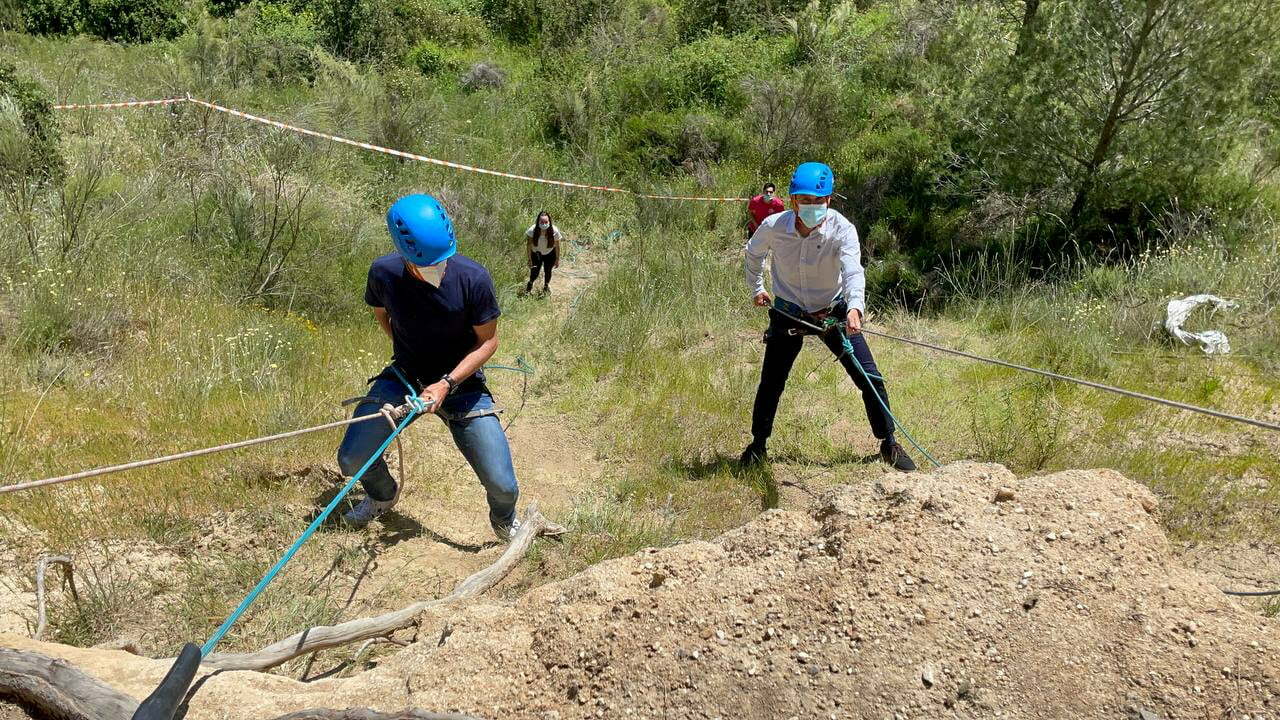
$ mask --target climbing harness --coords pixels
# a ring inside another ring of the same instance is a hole
[[[884,411],[913,446],[937,468],[942,464],[936,459],[919,443],[915,439],[906,427],[894,416],[887,403],[871,380],[875,379],[883,381],[883,377],[867,372],[859,361],[847,336],[839,327],[841,323],[840,319],[828,316],[823,319],[826,326],[819,326],[792,313],[800,309],[793,304],[776,297],[771,308],[807,329],[820,336],[833,331],[840,337],[842,345],[842,355],[848,355],[873,391],[873,394]]]

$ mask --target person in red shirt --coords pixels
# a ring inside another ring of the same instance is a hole
[[[750,238],[765,218],[777,213],[783,212],[785,208],[783,201],[775,196],[775,184],[767,183],[763,186],[761,194],[750,199],[748,208],[751,216],[747,228],[747,237]]]

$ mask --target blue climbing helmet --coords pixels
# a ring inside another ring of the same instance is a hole
[[[396,248],[405,259],[417,266],[437,265],[456,253],[457,245],[452,223],[443,205],[434,197],[423,194],[411,194],[398,199],[389,209],[387,215],[387,226]]]
[[[789,194],[794,195],[798,194],[825,197],[832,195],[834,191],[834,174],[830,167],[823,163],[815,162],[806,162],[799,165],[794,172],[790,182]]]

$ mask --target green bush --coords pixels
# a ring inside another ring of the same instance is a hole
[[[480,13],[493,31],[516,43],[527,43],[541,36],[550,46],[559,47],[572,45],[576,39],[594,25],[611,15],[616,5],[616,0],[482,0]]]
[[[451,64],[440,49],[433,43],[424,41],[413,47],[406,56],[407,64],[415,68],[424,75],[433,76],[450,68]]]
[[[681,99],[688,103],[703,103],[722,108],[739,109],[745,105],[746,99],[737,82],[749,71],[752,59],[748,57],[749,48],[755,44],[747,37],[730,38],[718,35],[710,35],[679,48],[674,55],[674,69],[680,83],[678,90]],[[757,63],[762,58],[756,57]]]
[[[185,28],[181,0],[29,0],[24,13],[26,30],[34,34],[57,35],[87,33],[106,40],[130,43],[140,43],[160,39],[171,39],[181,34]]]
[[[685,114],[650,111],[628,117],[623,124],[614,148],[612,160],[617,167],[625,171],[645,173],[670,174],[681,168],[693,169],[698,166],[721,161],[738,149],[741,141],[739,134],[730,122],[719,116],[695,113]]]
[[[175,38],[185,30],[182,0],[90,0],[86,21],[86,30],[103,39],[121,42],[142,43],[157,40]]]
[[[25,28],[22,14],[22,10],[17,0],[0,0],[0,32],[9,31],[21,31]]]
[[[18,75],[14,64],[0,62],[0,101],[9,105],[15,117],[10,119],[13,126],[0,141],[3,145],[4,163],[0,164],[0,182],[7,188],[28,182],[40,185],[60,180],[66,170],[59,148],[59,130],[47,92],[38,82]]]
[[[805,6],[807,0],[776,0],[765,5],[753,0],[685,0],[680,4],[679,11],[683,37],[690,39],[717,32],[740,33],[758,29],[768,29],[778,16],[791,14]]]
[[[472,47],[485,41],[490,36],[484,20],[480,15],[480,5],[466,0],[399,0],[393,11],[402,22],[411,44],[426,40],[441,46],[462,47]]]
[[[240,87],[258,81],[277,86],[299,83],[312,84],[326,55],[318,43],[321,34],[316,17],[312,11],[277,2],[253,2],[241,8],[230,20],[219,20],[206,16],[198,19],[178,43],[184,58],[192,67],[195,75],[194,92],[217,92],[223,87]]]
[[[238,37],[248,51],[243,55],[254,60],[256,74],[271,82],[280,84],[298,81],[310,82],[314,80],[316,69],[315,47],[319,41],[320,33],[315,16],[308,10],[295,11],[288,5],[277,3],[256,4],[249,32]]]
[[[611,15],[617,0],[542,0],[539,4],[540,12],[540,25],[545,43],[553,48],[564,45],[567,41],[580,36]]]
[[[285,43],[300,46],[309,46],[317,43],[320,37],[315,16],[308,10],[296,11],[287,4],[269,2],[258,4],[254,28],[265,38],[270,38]]]
[[[740,81],[751,69],[753,51],[758,47],[752,38],[732,38],[713,35],[675,49],[673,53],[652,58],[652,62],[634,63],[624,69],[617,78],[614,94],[619,107],[638,106],[667,111],[703,106],[710,106],[729,113],[736,112],[745,106],[748,99]],[[757,55],[753,61],[762,61]]]
[[[375,60],[390,56],[398,56],[409,47],[405,37],[406,30],[396,16],[392,4],[384,0],[312,0],[309,7],[315,13],[322,43],[328,50],[341,57],[352,60]]]
[[[57,35],[74,34],[82,31],[87,7],[85,0],[27,0],[22,4],[24,25],[28,33],[42,35]]]
[[[866,262],[866,291],[869,301],[874,305],[903,304],[916,302],[925,296],[928,289],[928,283],[924,275],[911,261],[909,257],[901,253],[893,252]]]
[[[541,28],[539,0],[483,0],[481,6],[481,15],[493,31],[516,43],[527,43],[536,37]]]
[[[215,17],[224,18],[232,16],[242,7],[252,1],[250,0],[205,0],[205,5],[211,15]]]

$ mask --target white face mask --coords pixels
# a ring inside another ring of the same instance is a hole
[[[550,227],[550,223],[546,221],[541,221],[538,223],[538,227],[545,230],[546,229]]]
[[[436,288],[440,287],[447,264],[447,259],[435,265],[429,266],[416,266],[418,272],[424,281]]]

